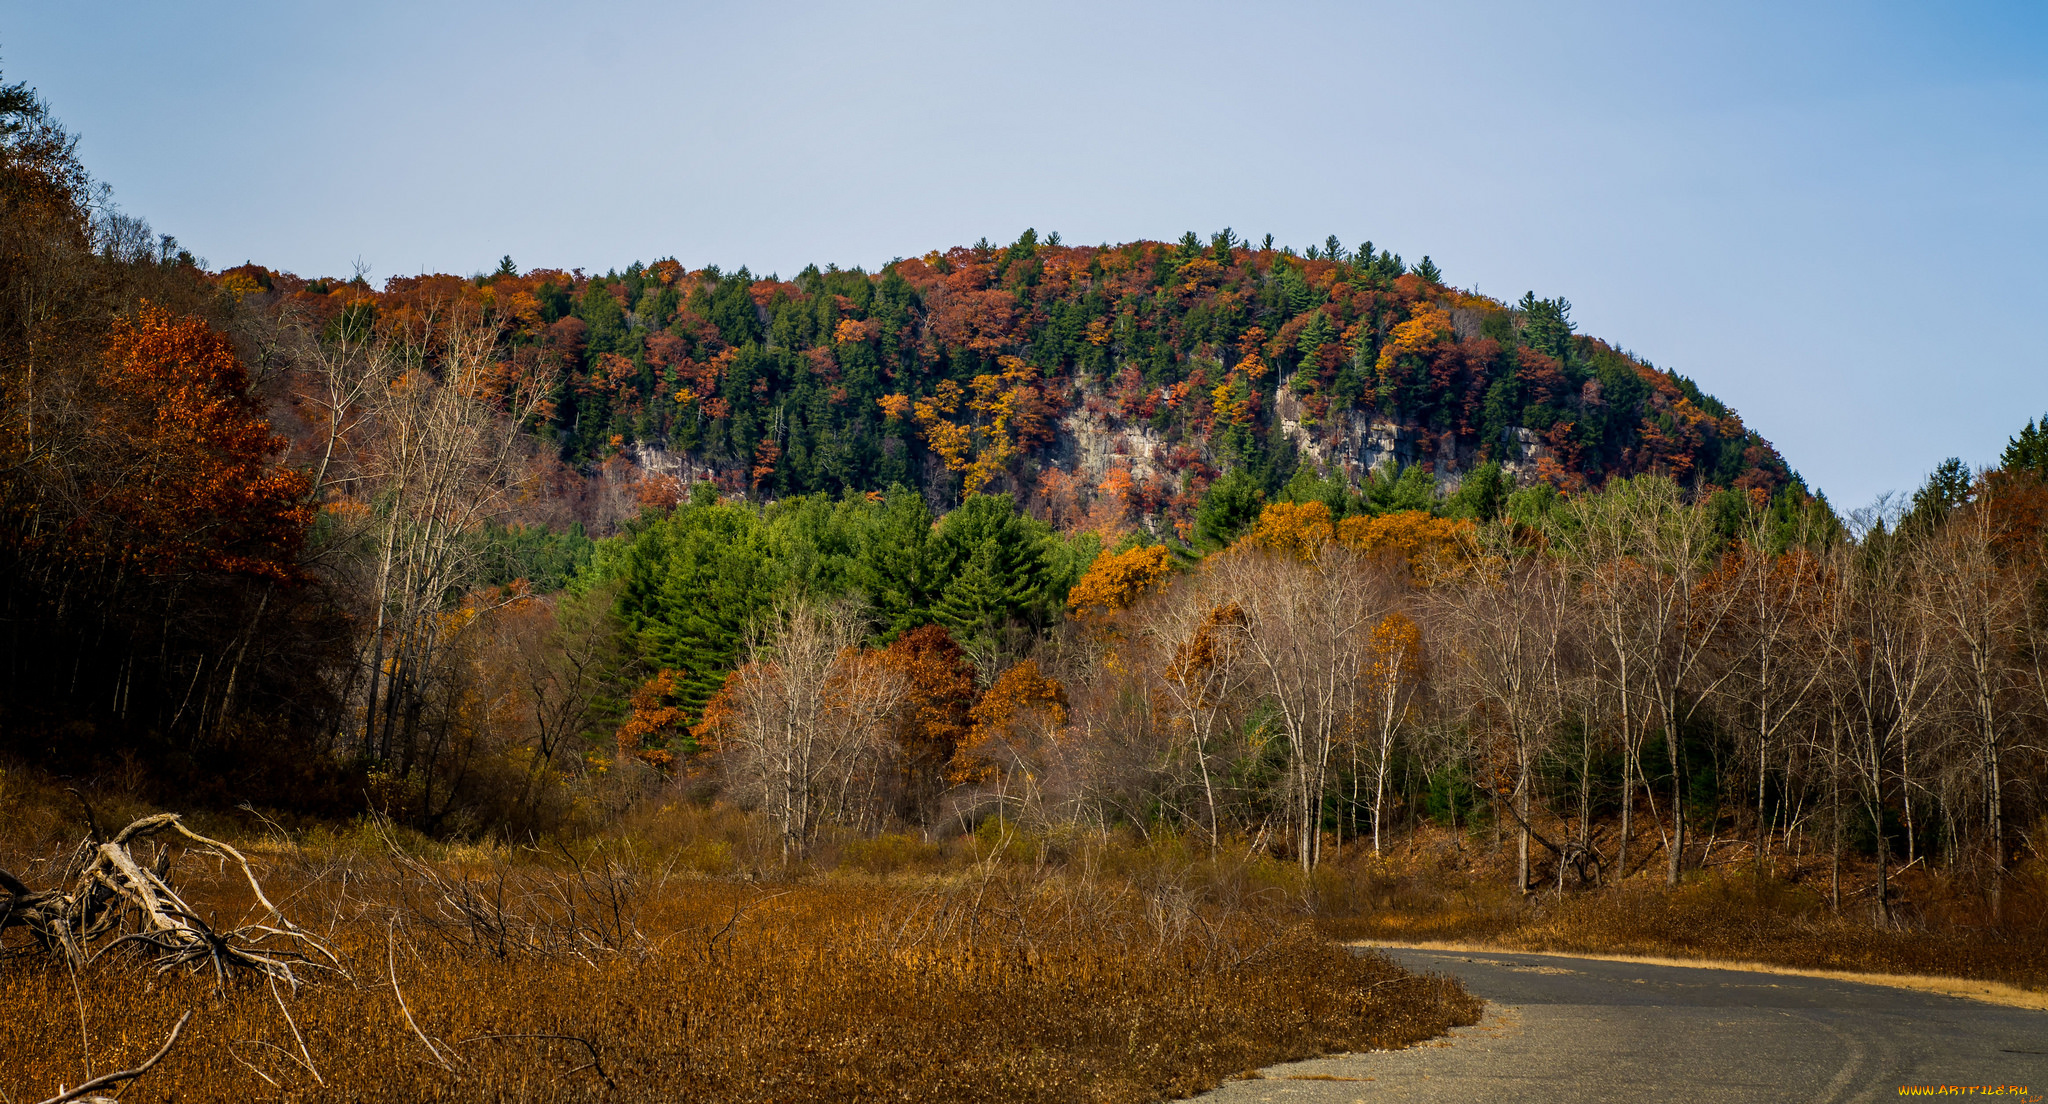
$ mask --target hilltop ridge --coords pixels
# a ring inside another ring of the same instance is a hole
[[[1694,383],[1572,328],[1567,300],[1526,295],[1513,305],[1451,287],[1428,258],[1413,266],[1368,242],[1349,252],[1334,237],[1303,252],[1240,241],[1229,230],[1201,239],[1074,247],[1029,231],[1006,247],[985,242],[891,262],[876,273],[810,266],[790,281],[662,260],[600,275],[502,264],[495,273],[391,278],[380,293],[361,281],[305,280],[250,264],[218,277],[241,291],[339,319],[351,312],[421,311],[465,300],[494,310],[514,347],[556,359],[564,381],[543,431],[569,468],[627,482],[664,476],[758,498],[919,486],[940,509],[971,493],[1009,491],[1033,511],[1065,524],[1187,531],[1205,488],[1235,467],[1275,490],[1305,463],[1352,483],[1418,465],[1446,492],[1480,464],[1496,464],[1513,482],[1581,489],[1617,476],[1656,471],[1696,485],[1774,493],[1799,481],[1770,444]]]

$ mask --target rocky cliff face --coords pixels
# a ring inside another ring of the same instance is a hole
[[[1269,397],[1281,433],[1294,444],[1302,459],[1325,471],[1339,471],[1356,482],[1390,464],[1397,469],[1426,464],[1442,493],[1451,493],[1479,460],[1479,449],[1459,442],[1454,432],[1432,433],[1422,426],[1403,424],[1376,412],[1344,410],[1319,423],[1304,424],[1303,403],[1284,382]],[[1206,446],[1168,441],[1168,435],[1143,422],[1120,418],[1100,404],[1082,401],[1058,419],[1058,438],[1043,459],[1051,466],[1098,486],[1120,467],[1138,484],[1161,483],[1182,491],[1189,473],[1218,470],[1222,465]],[[1519,485],[1535,481],[1538,462],[1553,454],[1535,431],[1515,426],[1507,431],[1500,454],[1503,471]]]
[[[1442,492],[1454,492],[1465,474],[1480,461],[1478,448],[1460,445],[1455,433],[1431,433],[1422,427],[1401,424],[1380,414],[1347,410],[1335,414],[1326,425],[1303,426],[1300,400],[1284,385],[1274,395],[1274,408],[1282,430],[1304,457],[1326,471],[1336,468],[1357,481],[1391,463],[1397,469],[1419,464],[1427,465]],[[1519,426],[1505,430],[1498,454],[1503,472],[1519,485],[1534,481],[1538,462],[1552,454],[1535,432]]]

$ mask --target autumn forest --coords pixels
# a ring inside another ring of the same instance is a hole
[[[1489,298],[1359,237],[1292,246],[1219,232],[1086,246],[1034,231],[854,269],[809,267],[787,279],[663,258],[600,274],[503,264],[472,275],[298,275],[251,263],[215,269],[111,204],[46,103],[18,83],[0,96],[0,759],[52,788],[128,779],[134,799],[187,810],[250,808],[292,826],[359,824],[430,847],[588,840],[663,821],[659,839],[728,841],[704,871],[800,879],[837,864],[893,869],[962,847],[1053,863],[1100,845],[1259,861],[1307,915],[1369,927],[1366,881],[1398,882],[1397,854],[1459,855],[1460,877],[1522,900],[1687,885],[1739,871],[1798,887],[1814,910],[1881,930],[1969,922],[2038,929],[2048,857],[2048,424],[2018,426],[1995,470],[1945,462],[1912,494],[1848,512],[1813,494],[1766,440],[1695,382],[1576,328],[1564,297]]]
[[[779,818],[797,852],[825,822],[871,830],[1015,811],[1260,835],[1312,862],[1322,836],[1378,835],[1387,818],[1504,816],[1560,853],[1588,850],[1594,810],[1649,817],[1676,877],[1688,818],[1709,837],[1740,821],[1759,847],[1822,816],[1859,839],[2001,869],[2033,817],[2039,764],[2028,718],[2048,716],[2031,660],[2035,446],[2017,441],[2004,471],[1938,471],[1906,516],[1843,519],[1812,497],[1766,442],[1693,382],[1573,330],[1563,299],[1495,300],[1455,289],[1433,265],[1332,238],[1298,251],[1232,234],[1089,248],[1034,234],[895,261],[876,273],[809,268],[789,281],[662,260],[600,275],[503,265],[470,277],[307,279],[252,264],[212,272],[100,198],[47,107],[15,88],[7,167],[7,731],[16,751],[76,765],[133,755],[198,785],[385,807],[435,833],[543,828],[652,784],[770,791],[747,712],[806,693],[807,764]],[[1542,635],[1488,671],[1486,615]],[[1546,805],[1579,825],[1539,834],[1527,818]],[[787,686],[798,640],[823,665]],[[1936,569],[1931,557],[1977,558],[1979,576]],[[1978,628],[1982,650],[1957,654],[1955,626]],[[1609,847],[1623,868],[1634,825]]]

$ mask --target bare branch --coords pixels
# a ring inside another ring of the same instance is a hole
[[[103,1075],[41,1102],[41,1104],[61,1104],[78,1099],[98,1089],[139,1077],[147,1072],[162,1060],[174,1046],[192,1014],[188,1008],[181,1016],[158,1051],[140,1065],[132,1069]]]

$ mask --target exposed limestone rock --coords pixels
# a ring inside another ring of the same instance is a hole
[[[669,451],[662,442],[642,442],[634,442],[631,448],[634,463],[649,476],[665,475],[675,477],[687,488],[702,480],[713,480],[718,472],[713,466],[689,454]]]
[[[1452,493],[1478,460],[1476,448],[1459,443],[1454,433],[1433,433],[1423,427],[1402,424],[1378,412],[1343,411],[1318,424],[1302,424],[1306,412],[1299,398],[1283,380],[1271,395],[1273,417],[1304,459],[1327,471],[1334,467],[1356,482],[1389,463],[1398,468],[1426,462],[1441,493]],[[1177,483],[1178,475],[1166,464],[1170,446],[1163,434],[1146,424],[1128,421],[1111,413],[1098,392],[1085,389],[1058,422],[1057,440],[1044,458],[1046,465],[1098,483],[1117,467],[1127,468],[1135,481],[1143,482],[1156,475]],[[1524,484],[1534,480],[1538,461],[1551,453],[1536,433],[1523,427],[1507,430],[1502,468],[1511,479]],[[1220,468],[1213,456],[1204,457]]]

